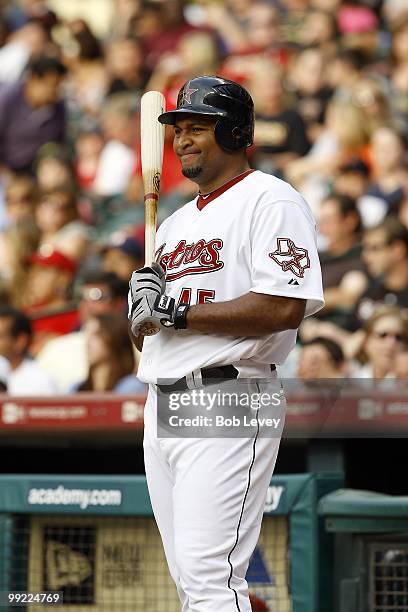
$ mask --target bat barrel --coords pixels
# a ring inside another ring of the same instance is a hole
[[[155,240],[157,217],[157,207],[159,196],[163,157],[164,143],[164,126],[158,120],[159,115],[165,111],[165,101],[162,93],[155,91],[149,91],[142,96],[141,103],[141,158],[144,189],[145,215],[145,264],[150,265],[155,258]]]

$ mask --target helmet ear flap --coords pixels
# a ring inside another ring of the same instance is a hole
[[[241,143],[243,140],[243,135],[242,130],[240,127],[236,126],[232,129],[231,133],[233,141],[238,145],[238,148],[241,148]]]
[[[247,145],[247,137],[242,129],[230,120],[223,118],[217,121],[215,128],[215,137],[217,142],[220,147],[228,151],[236,151],[245,148]]]

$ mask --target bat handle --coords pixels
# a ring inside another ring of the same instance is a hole
[[[158,197],[157,193],[150,193],[145,196],[145,217],[146,221],[145,236],[145,265],[150,266],[155,259],[155,242],[157,207],[157,203]],[[151,336],[157,334],[160,330],[160,324],[156,324],[152,322],[149,322],[142,325],[140,329],[141,336]]]
[[[146,221],[145,238],[145,266],[151,266],[153,261],[155,261],[155,241],[156,233],[157,211],[157,207],[158,193],[149,193],[145,195],[145,217]],[[160,332],[160,325],[155,323],[146,323],[140,327],[140,333],[144,336],[153,336]]]
[[[155,193],[149,193],[144,196],[145,214],[145,265],[150,266],[155,259],[155,242],[157,218],[157,207],[158,195]]]

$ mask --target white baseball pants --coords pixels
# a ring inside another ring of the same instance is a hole
[[[280,438],[261,437],[255,433],[247,438],[176,438],[158,439],[156,433],[156,393],[154,385],[150,385],[145,411],[144,453],[147,482],[154,514],[161,536],[170,573],[176,585],[182,606],[182,612],[251,612],[251,607],[245,577],[251,555],[258,541],[267,491],[276,461]],[[280,384],[276,378],[265,384],[264,390],[274,393]]]

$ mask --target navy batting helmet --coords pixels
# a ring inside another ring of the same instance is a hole
[[[254,105],[250,94],[241,86],[233,81],[218,77],[210,76],[200,76],[185,83],[178,94],[177,109],[160,114],[159,119],[160,123],[174,125],[177,117],[183,114],[196,114],[213,116],[217,118],[215,129],[215,138],[220,147],[228,151],[234,151],[248,147],[253,143],[254,121]]]

